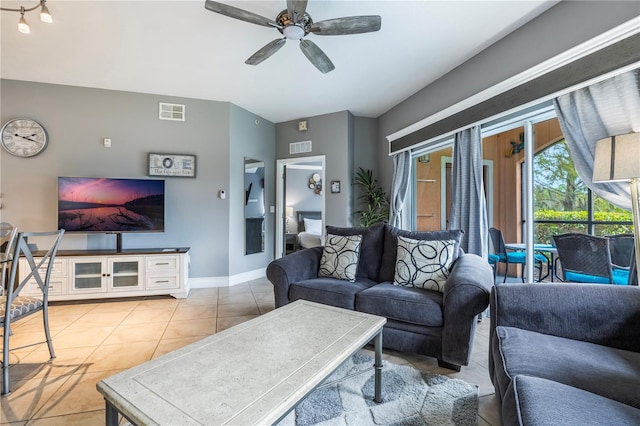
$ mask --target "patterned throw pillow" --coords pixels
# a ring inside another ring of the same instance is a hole
[[[445,282],[449,275],[449,270],[454,258],[455,240],[416,240],[398,236],[397,256],[394,280],[394,284],[400,286],[408,286],[443,292]]]
[[[342,236],[327,234],[326,240],[321,259],[318,276],[351,281],[355,281],[362,235]]]

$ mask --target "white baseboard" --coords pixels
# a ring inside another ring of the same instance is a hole
[[[228,287],[240,284],[249,281],[265,277],[266,273],[266,268],[262,268],[255,270],[246,272],[230,276],[222,277],[207,277],[189,278],[189,286],[191,289],[202,288],[209,288]]]

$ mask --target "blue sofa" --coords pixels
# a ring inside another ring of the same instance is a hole
[[[499,284],[494,287],[491,297],[491,327],[489,369],[501,408],[503,425],[640,425],[640,288],[611,285],[565,284]]]
[[[491,289],[494,283],[492,270],[488,263],[478,256],[464,253],[459,247],[462,231],[413,232],[398,229],[383,223],[366,228],[340,228],[327,226],[327,233],[334,235],[362,235],[355,282],[317,276],[323,247],[317,247],[296,252],[270,263],[267,269],[267,276],[274,287],[276,308],[299,299],[303,299],[343,308],[384,316],[388,320],[383,332],[383,347],[395,350],[426,355],[437,358],[440,366],[456,370],[469,362],[477,316],[487,308]],[[455,259],[442,292],[393,285],[398,236],[420,240],[456,240]]]

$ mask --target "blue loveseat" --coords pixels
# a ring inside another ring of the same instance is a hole
[[[489,296],[493,283],[492,269],[481,257],[471,254],[466,254],[458,247],[463,231],[410,232],[380,223],[367,228],[340,228],[327,226],[327,233],[334,235],[362,235],[355,282],[330,278],[318,277],[318,273],[323,247],[317,247],[296,252],[270,263],[267,269],[267,276],[274,287],[276,308],[299,299],[303,299],[348,309],[384,316],[388,320],[383,332],[383,347],[396,350],[421,354],[437,358],[440,366],[457,370],[469,361],[477,315],[485,310],[489,302]],[[455,257],[443,292],[393,285],[398,236],[419,240],[456,240]]]
[[[491,324],[489,362],[490,373],[501,408],[502,421],[505,426],[518,425],[640,425],[640,288],[632,286],[574,284],[500,284],[495,286],[491,296]]]

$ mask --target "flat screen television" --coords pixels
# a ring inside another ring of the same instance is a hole
[[[132,232],[164,232],[164,226],[165,184],[164,180],[108,178],[58,177],[58,228],[64,228],[67,232],[100,233],[114,233],[118,234]]]

